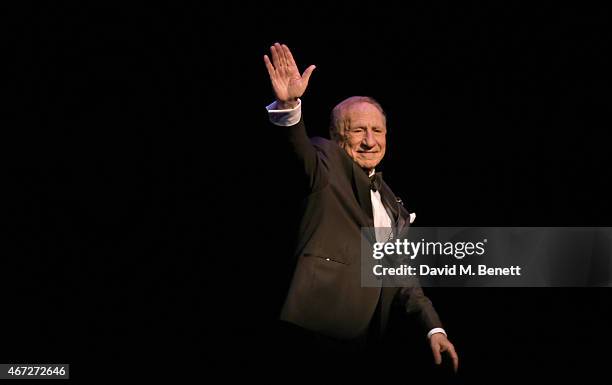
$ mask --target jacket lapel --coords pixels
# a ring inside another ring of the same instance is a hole
[[[364,171],[360,168],[359,168],[357,164],[353,162],[352,173],[353,171],[353,188],[354,192],[358,199],[360,205],[366,215],[365,227],[374,227],[373,217],[373,213],[370,190],[370,182],[368,177]]]
[[[351,159],[347,155],[346,159],[350,159],[350,168],[353,193],[356,197],[362,210],[362,234],[370,244],[374,244],[376,240],[374,229],[373,212],[370,191],[370,182],[368,177],[364,171]]]
[[[339,151],[341,155],[343,168],[346,173],[350,178],[352,191],[365,215],[362,218],[362,227],[374,227],[373,216],[373,212],[370,194],[370,186],[369,179],[366,174],[357,164],[354,160],[350,158],[346,152],[339,147]]]
[[[394,228],[396,225],[397,227],[393,233],[401,234],[410,224],[408,211],[398,202],[397,197],[393,193],[387,184],[383,181],[381,188],[381,197],[387,211],[391,217]]]

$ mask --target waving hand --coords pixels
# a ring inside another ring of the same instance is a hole
[[[283,44],[276,43],[270,47],[272,62],[267,55],[264,55],[264,60],[278,104],[280,109],[293,108],[297,103],[297,99],[303,95],[307,87],[311,75],[316,67],[313,65],[309,66],[301,75],[289,48]]]

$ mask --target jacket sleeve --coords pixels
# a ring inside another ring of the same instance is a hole
[[[314,192],[324,187],[328,182],[328,176],[329,164],[328,159],[323,148],[319,146],[315,147],[307,135],[303,117],[299,122],[292,126],[277,126],[270,123],[270,129],[278,133],[282,137],[282,141],[288,151],[289,160],[292,164],[288,168],[299,174],[296,176],[303,180],[306,189],[310,192]]]
[[[397,295],[398,299],[408,315],[417,317],[422,325],[429,330],[436,328],[442,328],[442,324],[436,311],[431,301],[424,293],[421,287],[417,282],[415,285],[410,287],[404,287],[400,289]]]

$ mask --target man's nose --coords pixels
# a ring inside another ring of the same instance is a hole
[[[375,146],[377,144],[376,143],[373,132],[370,130],[366,130],[364,137],[362,141],[362,145],[367,148],[371,148]]]

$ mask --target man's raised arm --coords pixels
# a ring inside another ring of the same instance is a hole
[[[305,127],[302,120],[301,105],[300,98],[306,90],[311,75],[315,68],[314,64],[310,66],[301,75],[291,52],[287,46],[283,44],[275,43],[270,49],[272,60],[264,54],[264,62],[266,66],[276,100],[267,107],[269,119],[274,125],[284,127],[276,127],[278,134],[286,137],[289,146],[304,173],[308,189],[315,190],[325,184],[325,176],[322,172],[325,168],[320,157],[307,136]]]

